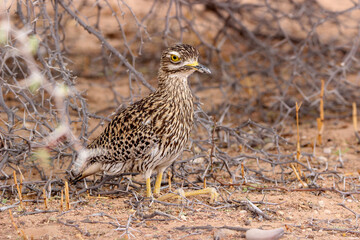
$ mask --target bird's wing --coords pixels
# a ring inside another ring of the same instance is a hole
[[[87,148],[93,149],[98,148],[102,154],[98,156],[93,157],[88,161],[93,162],[101,162],[105,164],[119,164],[127,162],[127,168],[132,168],[144,159],[153,155],[157,155],[159,150],[158,145],[159,140],[153,130],[153,125],[150,120],[143,116],[143,112],[136,113],[138,112],[130,108],[121,111],[109,124],[104,130],[102,134],[95,139]]]

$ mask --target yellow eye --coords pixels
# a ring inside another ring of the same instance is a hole
[[[180,60],[180,58],[176,55],[172,54],[174,55],[171,55],[171,61],[174,62],[179,62]]]

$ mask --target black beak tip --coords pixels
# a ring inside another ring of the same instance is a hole
[[[210,69],[200,64],[197,66],[196,67],[197,71],[201,72],[202,73],[211,74],[211,73]]]

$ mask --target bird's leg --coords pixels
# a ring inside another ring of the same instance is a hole
[[[151,197],[152,196],[151,187],[151,182],[150,178],[146,178],[146,197]]]
[[[209,187],[206,188],[198,190],[191,191],[189,192],[185,192],[185,197],[193,196],[198,195],[205,194],[209,194],[210,196],[210,202],[218,201],[217,200],[217,198],[219,195],[215,188]]]
[[[156,179],[154,190],[154,194],[158,194],[160,193],[160,189],[161,185],[163,172],[159,172]]]
[[[155,184],[154,190],[154,194],[158,194],[160,193],[160,189],[163,175],[163,173],[165,169],[166,168],[160,168],[162,169],[158,169],[158,173]]]
[[[182,198],[192,196],[205,194],[209,194],[210,196],[210,202],[218,201],[216,200],[219,195],[216,189],[211,187],[207,187],[206,184],[206,179],[204,179],[204,187],[203,189],[187,192],[183,192],[185,191],[181,188],[176,190],[175,192],[166,194],[157,198],[157,200],[162,201],[172,198]],[[157,169],[158,174],[157,177],[154,190],[154,194],[158,194],[160,193],[160,189],[162,178],[163,173],[166,168],[159,168],[161,169]],[[169,178],[169,189],[171,189],[171,178]]]
[[[181,189],[183,192],[183,194],[181,194],[181,196],[186,197],[192,196],[205,194],[209,194],[210,196],[210,201],[212,204],[215,200],[216,202],[219,195],[216,189],[211,187],[209,188],[208,186],[208,188],[187,192],[185,192]],[[162,196],[157,199],[157,200],[162,201],[172,198],[177,198],[181,197],[177,194],[180,189],[179,189],[174,192],[176,193],[170,193]]]
[[[171,178],[170,171],[168,173],[168,182],[169,190],[171,193],[172,189]]]
[[[146,185],[146,197],[150,197],[152,196],[151,185],[151,179],[150,179],[152,171],[149,171],[145,173]]]

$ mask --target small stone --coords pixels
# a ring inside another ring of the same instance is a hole
[[[218,239],[220,240],[224,239],[228,239],[237,234],[237,232],[233,230],[227,229],[219,229],[214,232],[214,239]]]
[[[246,220],[244,224],[247,226],[251,225],[252,220],[251,222],[251,220]]]
[[[264,145],[266,146],[262,147],[264,148],[262,149],[266,151],[271,150],[275,148],[275,144],[271,142],[270,142]]]
[[[203,163],[205,159],[202,157],[201,157],[194,159],[193,162],[194,163],[198,164]]]
[[[282,211],[278,211],[278,214],[283,216],[285,213]]]
[[[278,228],[276,229],[267,230],[255,229],[251,229],[247,231],[246,232],[246,239],[249,240],[276,240],[281,238],[284,234],[284,229],[282,228]]]
[[[331,148],[324,148],[323,151],[325,154],[331,154]]]
[[[351,199],[347,199],[347,202],[353,202],[353,200]]]
[[[327,209],[323,211],[325,212],[323,213],[327,214],[331,214],[331,211]]]
[[[195,145],[194,150],[196,153],[201,153],[202,152],[200,148],[196,146]]]
[[[325,207],[325,205],[324,201],[321,200],[318,202],[320,207],[323,208]]]
[[[323,156],[320,156],[316,159],[321,163],[325,163],[329,160],[327,158]]]

